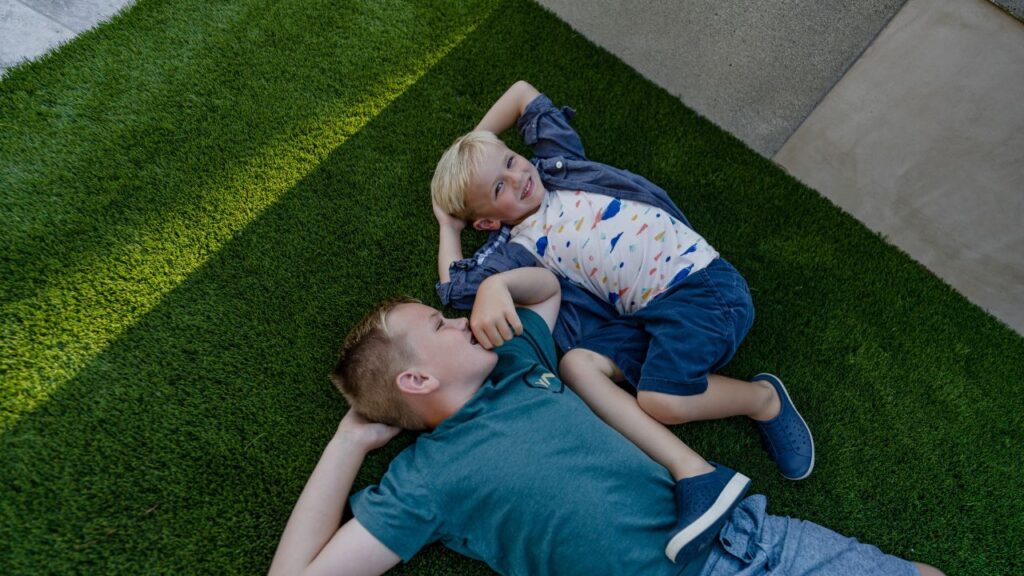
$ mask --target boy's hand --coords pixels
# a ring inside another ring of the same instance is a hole
[[[516,335],[521,335],[523,331],[522,324],[516,311],[510,291],[500,276],[491,276],[482,283],[477,293],[470,320],[470,327],[477,341],[486,349],[492,349],[510,340]]]
[[[433,212],[441,229],[447,228],[460,233],[466,226],[466,222],[448,214],[435,203],[432,201]]]
[[[339,424],[334,437],[345,442],[350,442],[359,449],[365,452],[369,452],[385,445],[400,432],[402,428],[379,423],[371,422],[354,410],[350,408]]]

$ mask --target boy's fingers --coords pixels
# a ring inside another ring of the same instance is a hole
[[[522,334],[523,328],[520,320],[513,310],[493,319],[479,318],[475,321],[471,321],[470,328],[480,345],[486,349],[491,349],[511,340],[517,335]]]
[[[515,335],[522,335],[523,331],[523,327],[521,321],[518,316],[514,310],[506,313],[506,319],[511,328]]]
[[[485,331],[475,324],[471,324],[471,331],[479,344],[485,349],[490,349],[491,347],[489,340],[486,335]]]
[[[503,318],[498,322],[497,327],[500,335],[504,341],[510,341],[513,337],[513,329]]]
[[[485,349],[489,350],[493,348],[493,345],[490,340],[487,334],[482,329],[476,337],[480,345]]]
[[[497,323],[492,320],[488,320],[485,324],[483,329],[490,345],[489,349],[499,346],[504,342],[497,327]]]
[[[495,323],[489,325],[488,335],[492,343],[495,347],[499,346],[503,344],[504,340],[499,324]]]

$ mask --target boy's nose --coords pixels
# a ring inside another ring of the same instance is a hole
[[[526,182],[527,175],[523,174],[509,173],[508,178],[508,185],[512,187],[515,191],[521,191],[524,186],[525,186]]]
[[[469,324],[469,322],[468,318],[462,317],[458,319],[457,326],[461,329],[467,329]]]

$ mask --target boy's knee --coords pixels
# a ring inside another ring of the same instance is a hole
[[[574,348],[566,353],[562,358],[559,364],[559,371],[564,380],[571,383],[585,382],[588,375],[599,374],[612,379],[616,374],[617,370],[613,362],[608,358],[595,352],[581,348]]]
[[[656,392],[640,391],[637,395],[637,401],[642,410],[661,423],[667,425],[683,424],[702,419],[695,412],[693,403],[687,401],[687,397],[677,396]]]

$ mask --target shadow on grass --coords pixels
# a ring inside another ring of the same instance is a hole
[[[368,101],[388,95],[392,79],[406,75],[474,23],[489,6],[470,2],[460,9],[438,10],[418,3],[305,3],[302,11],[281,3],[244,0],[215,6],[140,2],[115,19],[41,62],[31,63],[0,84],[0,105],[6,122],[0,144],[7,169],[1,175],[5,200],[4,241],[38,260],[38,242],[49,242],[47,255],[61,249],[48,272],[59,271],[90,253],[131,235],[132,225],[145,214],[170,215],[203,201],[201,194],[230,185],[233,168],[241,166],[282,137],[299,140],[328,111],[357,116]],[[7,291],[3,302],[21,298],[22,292]],[[103,237],[104,227],[117,229]]]
[[[392,293],[408,293],[432,303],[436,233],[426,190],[438,154],[453,137],[468,128],[507,85],[523,76],[581,111],[576,124],[591,155],[645,174],[668,189],[700,231],[745,273],[755,295],[759,321],[728,372],[742,377],[767,368],[783,376],[815,431],[820,461],[812,479],[798,484],[780,481],[743,421],[715,422],[676,429],[698,451],[744,470],[755,479],[755,491],[769,494],[774,512],[806,517],[901,554],[939,565],[951,573],[1018,572],[1022,520],[1015,503],[1022,491],[1022,398],[1006,392],[1024,370],[1024,342],[848,217],[531,4],[507,2],[423,78],[260,215],[43,404],[1,436],[0,557],[12,573],[70,572],[251,573],[265,570],[288,514],[345,407],[325,378],[344,332],[371,304]],[[434,546],[399,572],[434,573],[487,573],[485,568]],[[368,459],[356,482],[359,487],[379,479],[391,457],[412,439],[407,436]]]
[[[75,571],[90,566],[101,572],[257,572],[265,568],[275,540],[315,458],[343,414],[343,403],[324,377],[345,328],[385,292],[402,291],[430,300],[433,282],[433,220],[425,190],[435,150],[405,145],[416,122],[417,98],[403,96],[262,214],[50,398],[3,436],[4,533],[10,567],[16,572]],[[360,482],[379,476],[387,459],[378,457],[362,473]]]

